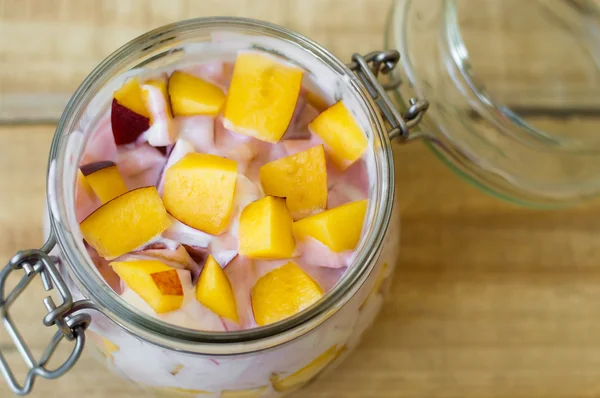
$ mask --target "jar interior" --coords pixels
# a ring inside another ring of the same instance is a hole
[[[186,350],[219,353],[218,343],[246,343],[235,346],[228,345],[228,353],[237,349],[244,352],[265,348],[264,344],[255,345],[247,343],[271,338],[270,345],[278,344],[315,327],[337,311],[363,283],[373,266],[373,259],[378,255],[389,220],[393,198],[393,170],[389,139],[374,105],[358,81],[342,63],[315,43],[283,28],[257,21],[225,18],[214,18],[185,21],[152,31],[132,41],[117,51],[96,68],[81,85],[69,103],[59,123],[51,150],[48,177],[48,196],[53,228],[70,271],[82,292],[99,306],[103,312],[127,330],[158,344],[168,346],[178,345]],[[83,151],[95,124],[103,117],[109,108],[113,93],[128,77],[172,70],[175,65],[179,66],[216,58],[233,60],[237,51],[249,49],[273,53],[303,68],[316,88],[333,101],[343,100],[367,135],[370,143],[366,160],[369,173],[369,207],[363,232],[354,262],[336,286],[317,303],[292,317],[274,324],[253,329],[233,332],[203,332],[174,326],[142,313],[119,298],[101,277],[86,251],[75,215],[74,190],[76,174]]]

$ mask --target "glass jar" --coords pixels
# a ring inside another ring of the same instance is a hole
[[[465,0],[396,0],[388,21],[385,47],[400,51],[402,65],[393,71],[394,78],[403,82],[396,94],[400,106],[413,95],[425,97],[431,105],[420,126],[419,134],[438,156],[453,170],[476,186],[498,197],[520,204],[544,208],[562,206],[597,197],[600,193],[600,149],[597,131],[600,126],[598,114],[600,94],[600,4],[592,0],[481,0],[476,2]]]
[[[46,355],[37,360],[28,353],[8,317],[5,324],[31,369],[24,385],[18,385],[1,355],[0,368],[7,377],[13,391],[23,394],[30,391],[35,377],[55,378],[65,373],[76,361],[87,338],[95,344],[107,364],[119,374],[155,396],[190,396],[257,397],[278,396],[301,387],[343,359],[356,345],[377,314],[398,256],[399,220],[394,203],[394,173],[390,136],[406,137],[409,128],[416,124],[426,103],[415,101],[420,106],[405,120],[393,109],[375,77],[380,70],[386,72],[394,67],[398,55],[392,52],[353,56],[353,62],[347,66],[322,47],[299,34],[265,22],[233,18],[210,18],[185,21],[151,31],[123,46],[99,65],[83,82],[70,101],[58,125],[51,149],[47,181],[49,215],[48,240],[42,249],[19,252],[0,275],[0,288],[12,271],[24,270],[23,282],[2,304],[3,314],[8,314],[10,305],[32,277],[39,273],[47,290],[56,289],[63,300],[58,306],[50,297],[45,303],[49,313],[44,319],[45,325],[59,328]],[[108,107],[114,91],[131,74],[189,60],[199,61],[208,56],[229,57],[242,47],[275,53],[302,66],[331,98],[343,99],[370,139],[369,169],[375,172],[370,176],[368,225],[359,244],[356,259],[339,281],[319,302],[286,320],[259,328],[234,332],[207,332],[188,329],[165,323],[138,310],[121,299],[104,281],[85,250],[75,213],[74,192],[76,173],[91,128]],[[54,348],[65,337],[76,342],[73,353],[61,367],[50,372],[44,367]]]

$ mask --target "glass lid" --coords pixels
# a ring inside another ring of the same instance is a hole
[[[427,137],[427,144],[456,171],[480,187],[513,201],[536,206],[556,206],[597,196],[600,192],[600,2],[591,0],[480,0],[476,2],[465,0],[397,0],[388,23],[386,47],[400,50],[402,66],[394,77],[403,80],[397,93],[397,101],[416,95],[429,99],[430,107],[421,125],[421,133]]]

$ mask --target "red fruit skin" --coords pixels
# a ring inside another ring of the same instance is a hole
[[[114,138],[116,145],[122,145],[131,143],[136,141],[138,137],[150,127],[150,122],[149,118],[144,117],[121,105],[113,98],[111,113],[111,124]]]

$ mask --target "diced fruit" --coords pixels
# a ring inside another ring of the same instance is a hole
[[[321,137],[328,147],[328,153],[340,169],[345,169],[362,156],[366,149],[368,144],[367,139],[362,130],[350,112],[340,100],[322,113],[309,124],[309,129],[314,133]]]
[[[258,387],[258,388],[239,390],[226,390],[221,393],[221,398],[256,398],[260,397],[263,392],[267,390],[267,386]]]
[[[165,174],[163,199],[166,208],[169,213],[182,222],[192,227],[216,236],[223,232],[228,226],[232,210],[237,174],[237,165],[235,161],[214,155],[197,153],[189,153],[168,169]]]
[[[80,225],[82,234],[87,243],[95,249],[103,258],[112,259],[135,249],[139,247],[164,231],[171,224],[168,215],[155,187],[146,187],[133,190],[118,197],[103,205],[84,220]]]
[[[366,199],[345,204],[337,207],[305,218],[294,223],[293,228],[295,234],[298,239],[303,240],[307,237],[311,237],[319,241],[330,248],[333,252],[341,252],[345,250],[353,250],[359,241],[366,212],[368,200]]]
[[[292,230],[293,221],[287,208],[284,199],[271,196],[267,196],[246,206],[241,213],[239,223],[239,253],[252,258],[287,258],[291,257],[296,246]]]
[[[174,366],[169,372],[171,375],[176,376],[184,367],[184,365],[180,364],[178,364]]]
[[[311,362],[299,370],[292,374],[281,378],[279,375],[275,374],[271,377],[271,381],[275,390],[280,392],[293,390],[298,388],[312,380],[315,377],[330,363],[338,356],[337,346],[334,345],[328,349]]]
[[[220,111],[225,99],[225,95],[220,87],[199,78],[183,72],[175,71],[169,79],[168,90],[174,116],[182,116],[203,115],[216,116]]]
[[[196,287],[196,297],[199,302],[214,312],[223,317],[239,323],[239,318],[234,294],[228,277],[220,266],[210,254],[200,275],[198,283]]]
[[[141,116],[147,118],[151,117],[144,102],[142,89],[139,80],[135,77],[126,81],[120,89],[114,92],[114,99],[116,99],[119,104]]]
[[[100,201],[96,196],[80,169],[77,170],[76,184],[75,203],[76,217],[78,222],[80,222],[90,215],[95,210],[100,206]]]
[[[226,128],[237,133],[248,135],[264,141],[275,143],[280,140],[290,123],[300,91],[303,73],[301,69],[283,63],[272,56],[254,52],[245,52],[238,55],[236,61],[227,100],[224,111],[224,123]]]
[[[106,161],[101,162],[97,162],[81,166],[81,171],[89,184],[102,203],[103,204],[127,192],[127,188],[114,162]]]
[[[113,354],[121,349],[114,343],[107,339],[103,337],[101,337],[105,354],[108,357],[112,360],[114,360]]]
[[[304,271],[299,266],[292,262],[288,263],[267,273],[257,281],[251,292],[252,306],[256,322],[260,326],[270,324],[281,320],[291,316],[310,306],[322,297],[323,292],[320,286]]]
[[[164,313],[176,310],[180,308],[183,301],[183,287],[177,270],[172,268],[158,260],[133,260],[135,261],[115,262],[111,262],[111,266],[127,286],[136,293],[158,313]]]
[[[267,163],[260,168],[260,179],[265,194],[270,195],[285,197],[289,209],[294,219],[299,219],[326,209],[327,202],[327,175],[325,155],[323,145],[318,145],[305,151]]]
[[[150,122],[149,118],[136,113],[124,106],[118,103],[116,99],[113,99],[111,111],[111,123],[114,140],[116,145],[122,145],[135,142],[139,136],[147,130],[150,126]]]

